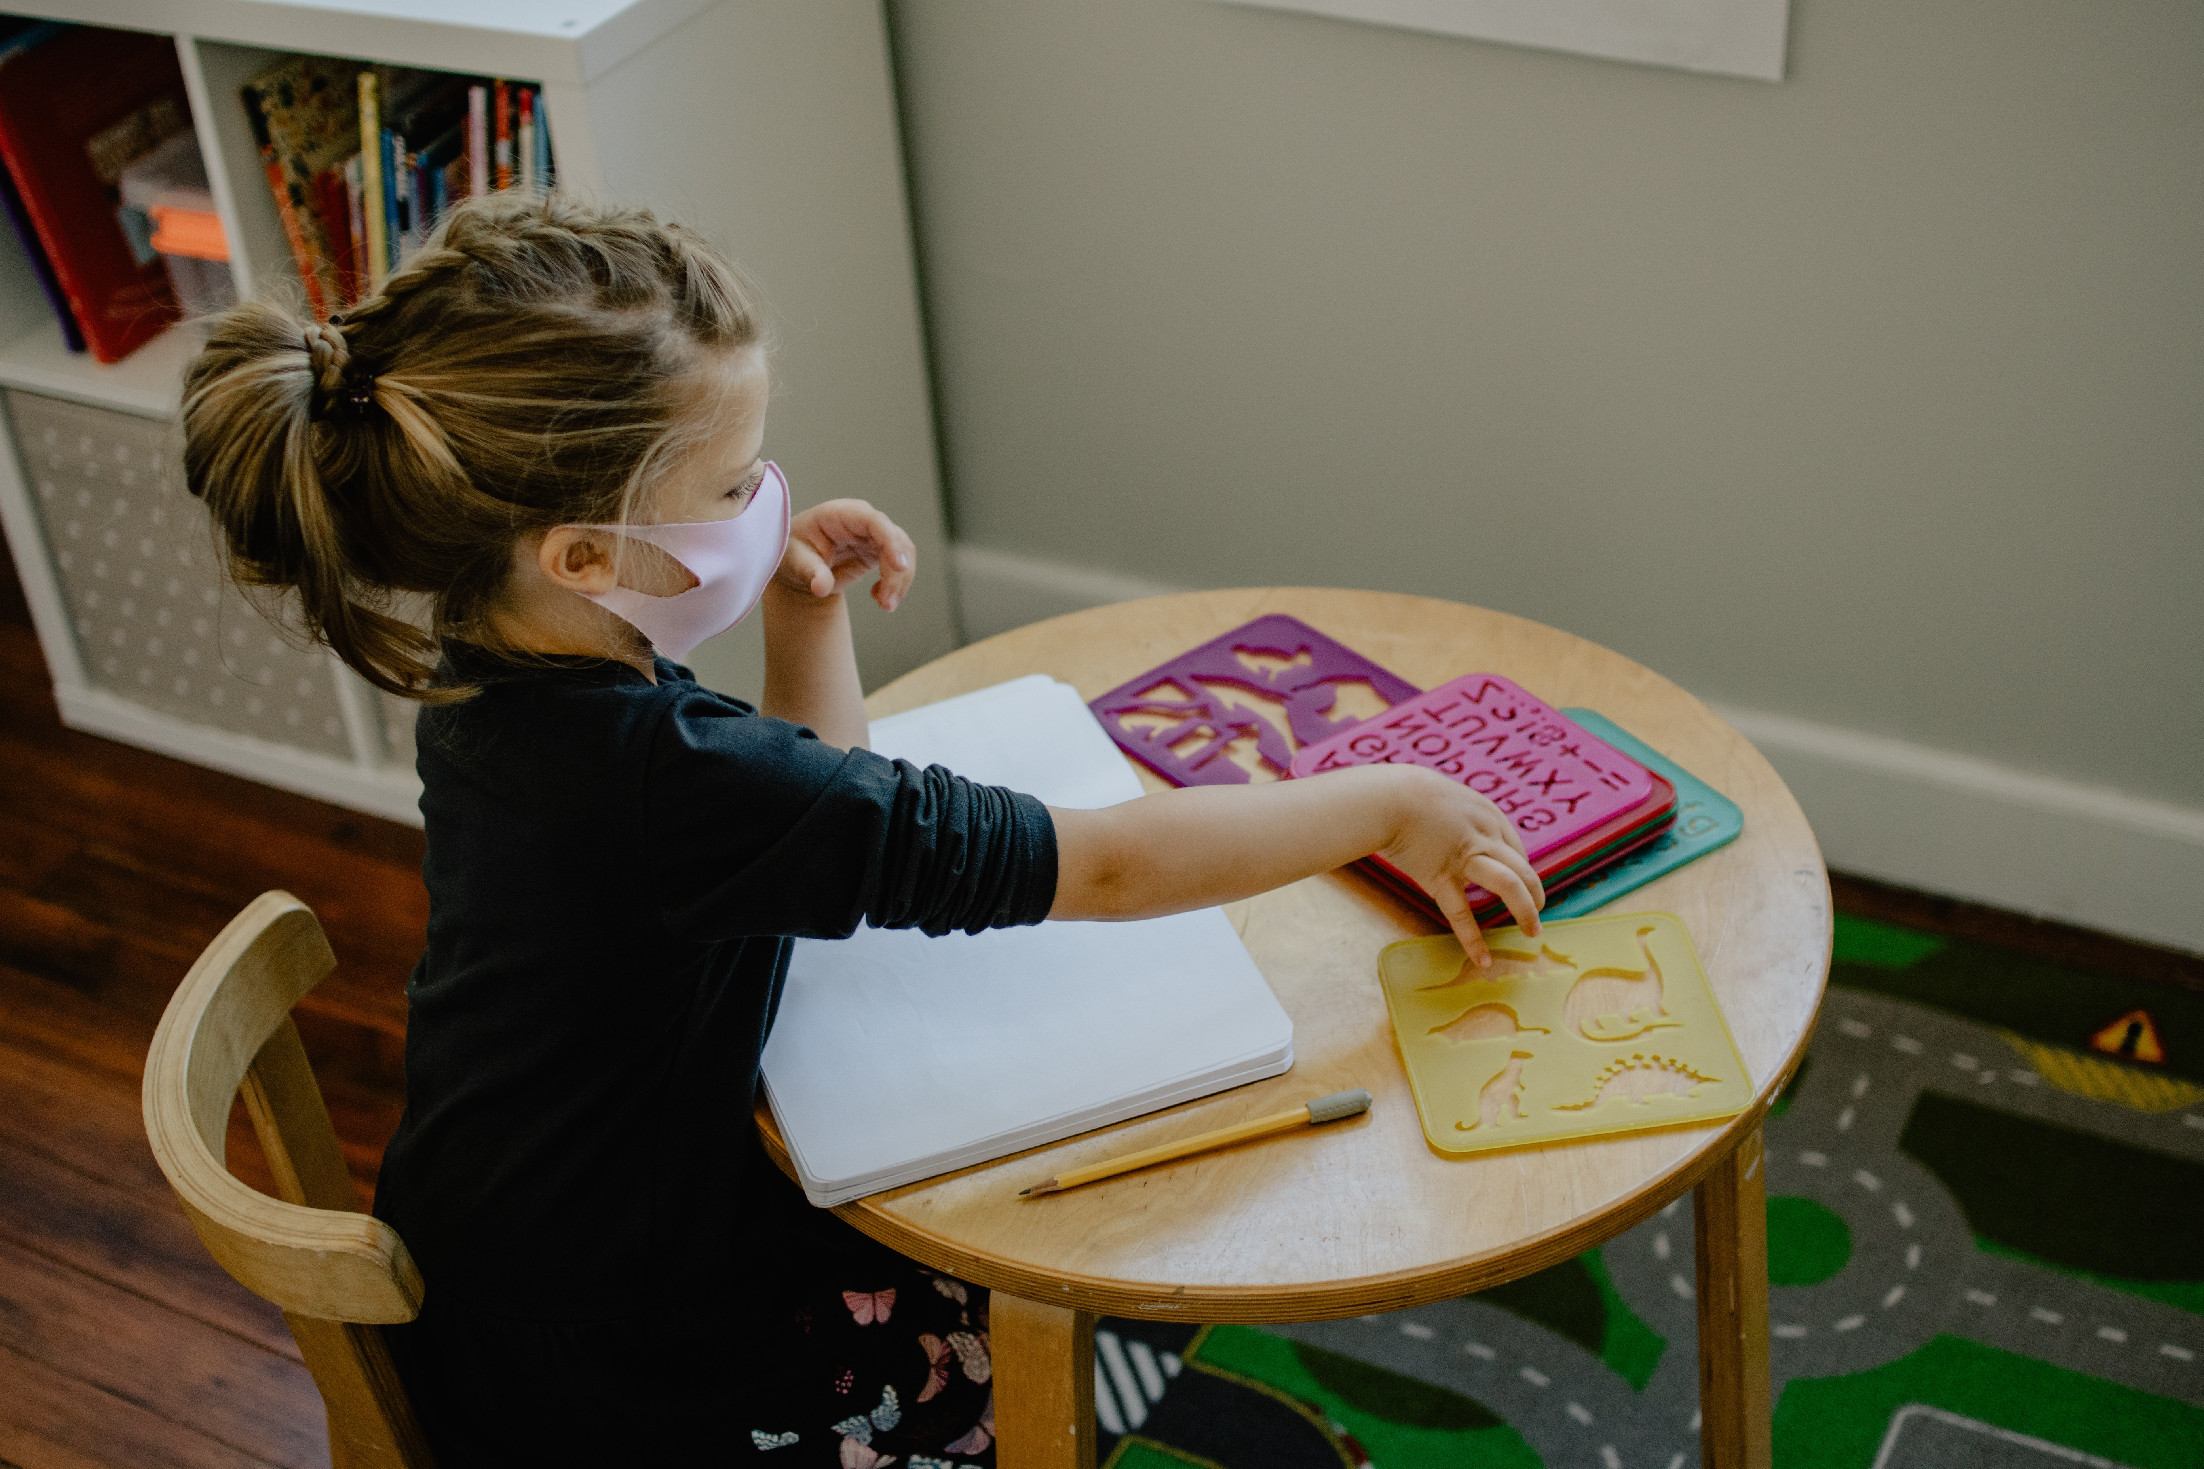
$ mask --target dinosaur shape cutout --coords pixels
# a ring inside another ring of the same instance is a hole
[[[1508,1005],[1497,1002],[1487,1002],[1473,1006],[1452,1020],[1432,1027],[1426,1034],[1442,1036],[1457,1043],[1475,1040],[1510,1037],[1527,1032],[1551,1034],[1549,1028],[1522,1025],[1516,1011]]]
[[[1661,970],[1646,937],[1656,930],[1650,925],[1637,929],[1637,940],[1645,967],[1633,970],[1605,966],[1581,972],[1564,1005],[1565,1023],[1592,1041],[1608,1042],[1630,1041],[1652,1030],[1681,1025],[1665,1010],[1665,989]]]
[[[1469,1131],[1481,1126],[1496,1127],[1507,1120],[1521,1121],[1524,1115],[1520,1103],[1523,1064],[1534,1057],[1531,1052],[1513,1051],[1505,1066],[1479,1092],[1479,1116],[1467,1122],[1455,1121],[1456,1130]]]
[[[1557,1105],[1555,1111],[1584,1111],[1610,1100],[1624,1100],[1642,1105],[1655,1096],[1693,1096],[1700,1087],[1721,1079],[1701,1073],[1681,1060],[1650,1053],[1633,1053],[1629,1058],[1616,1058],[1598,1073],[1591,1096],[1584,1101]]]
[[[1542,945],[1537,953],[1501,948],[1491,949],[1492,963],[1480,969],[1465,959],[1459,970],[1451,979],[1418,988],[1417,993],[1428,993],[1493,981],[1517,975],[1535,978],[1576,974],[1577,969],[1568,956],[1556,952],[1549,946]]]

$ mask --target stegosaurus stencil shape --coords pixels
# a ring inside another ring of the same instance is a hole
[[[1714,1082],[1720,1078],[1701,1074],[1686,1062],[1656,1054],[1635,1053],[1629,1057],[1612,1061],[1597,1075],[1592,1093],[1584,1101],[1557,1105],[1557,1110],[1581,1111],[1617,1096],[1642,1103],[1654,1095],[1690,1095],[1698,1086]]]
[[[1380,979],[1429,1145],[1445,1155],[1730,1116],[1750,1104],[1754,1091],[1683,925],[1670,914],[1642,913],[1555,922],[1535,942],[1508,928],[1489,935],[1495,962],[1481,970],[1468,965],[1451,935],[1389,945],[1380,958]]]

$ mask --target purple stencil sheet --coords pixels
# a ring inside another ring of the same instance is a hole
[[[1234,741],[1253,736],[1261,760],[1283,779],[1291,767],[1295,746],[1308,746],[1354,726],[1358,719],[1330,717],[1342,684],[1363,682],[1389,706],[1421,692],[1415,686],[1291,616],[1275,614],[1256,619],[1135,678],[1091,701],[1090,708],[1115,743],[1175,785],[1249,783],[1249,773],[1225,754]],[[1283,703],[1292,741],[1268,717],[1205,685],[1233,685]],[[1154,728],[1125,723],[1134,714],[1172,721]]]

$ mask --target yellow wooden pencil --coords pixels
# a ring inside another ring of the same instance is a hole
[[[1051,1194],[1111,1176],[1228,1145],[1360,1114],[1369,1108],[1372,1098],[1365,1089],[1355,1088],[1315,1099],[1295,1108],[1068,1171],[1019,1192],[1021,1197]]]

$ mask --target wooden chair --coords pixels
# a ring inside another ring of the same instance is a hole
[[[376,1324],[411,1321],[424,1298],[422,1277],[403,1242],[388,1225],[361,1212],[290,1009],[336,965],[333,953],[314,914],[290,894],[273,890],[258,898],[225,927],[194,964],[169,1004],[152,1043],[144,1077],[143,1110],[152,1150],[201,1239],[219,1263],[246,1288],[278,1305],[324,1400],[333,1462],[337,1469],[431,1469],[434,1463]],[[271,1199],[228,1173],[223,1160],[232,1100],[240,1091],[282,1197]]]

